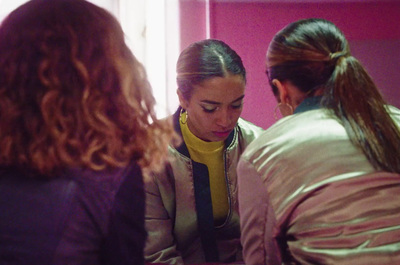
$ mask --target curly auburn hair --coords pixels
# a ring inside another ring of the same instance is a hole
[[[124,166],[133,160],[138,162],[143,168],[160,166],[166,157],[168,144],[175,136],[169,120],[157,120],[154,110],[155,101],[144,69],[131,52],[124,41],[124,35],[120,25],[112,15],[103,9],[83,0],[33,0],[21,6],[11,13],[2,23],[0,29],[0,166],[14,166],[48,176],[67,167],[79,167],[100,170]]]

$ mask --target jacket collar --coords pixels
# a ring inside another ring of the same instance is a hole
[[[299,113],[305,112],[307,111],[321,108],[321,104],[322,96],[315,96],[313,97],[309,97],[304,99],[296,109],[295,108],[294,114]]]

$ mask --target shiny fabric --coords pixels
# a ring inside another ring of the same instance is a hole
[[[146,203],[146,228],[148,232],[148,239],[145,249],[145,257],[147,262],[171,264],[195,264],[207,262],[204,248],[213,247],[211,238],[216,240],[216,248],[221,262],[231,262],[242,259],[240,240],[240,230],[237,201],[237,184],[236,169],[239,157],[247,145],[264,130],[240,118],[224,150],[225,172],[229,197],[229,214],[224,224],[218,227],[211,227],[212,231],[205,236],[210,236],[210,243],[206,245],[202,244],[202,239],[205,233],[199,231],[199,220],[204,221],[204,216],[198,216],[197,207],[195,185],[197,185],[199,174],[196,169],[200,166],[190,159],[184,143],[178,148],[169,148],[170,157],[171,161],[164,172],[145,176],[145,186],[147,194]],[[178,115],[175,114],[174,121],[179,134]],[[212,215],[209,221],[213,224]],[[208,179],[208,175],[202,176]]]
[[[279,121],[248,146],[238,165],[239,207],[242,235],[243,254],[246,265],[276,264],[400,264],[400,175],[376,171],[367,160],[361,150],[352,145],[343,127],[327,109],[317,109],[289,116]],[[393,119],[400,125],[400,111],[393,107],[388,107]]]

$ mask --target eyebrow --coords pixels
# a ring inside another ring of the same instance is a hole
[[[203,103],[216,105],[220,105],[222,103],[210,100],[202,100],[201,102]],[[246,96],[244,95],[243,95],[239,97],[230,103],[231,104],[237,102],[241,100]]]

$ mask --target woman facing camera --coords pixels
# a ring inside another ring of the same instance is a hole
[[[238,213],[236,168],[239,157],[247,145],[261,133],[262,129],[240,118],[246,86],[246,73],[241,59],[236,52],[223,42],[218,40],[208,39],[191,44],[180,54],[177,64],[177,79],[180,107],[173,116],[173,122],[177,133],[183,137],[182,145],[169,147],[170,163],[162,174],[154,174],[145,179],[147,198],[146,227],[149,233],[145,251],[147,261],[156,263],[177,264],[192,264],[210,262],[228,263],[241,260],[240,230]]]
[[[400,111],[385,102],[376,86],[359,61],[351,55],[348,44],[342,32],[331,22],[321,19],[305,19],[288,25],[273,38],[267,53],[267,73],[273,93],[284,117],[248,146],[238,165],[239,204],[245,264],[249,265],[256,264],[400,264],[400,157]]]
[[[161,166],[167,154],[167,146],[174,132],[168,122],[157,121],[154,114],[154,101],[144,69],[125,44],[123,32],[117,20],[105,10],[83,0],[32,0],[14,10],[0,25],[0,256],[0,264],[133,264],[144,264],[144,246],[146,235],[144,224],[145,196],[143,186],[142,169],[150,170]]]

